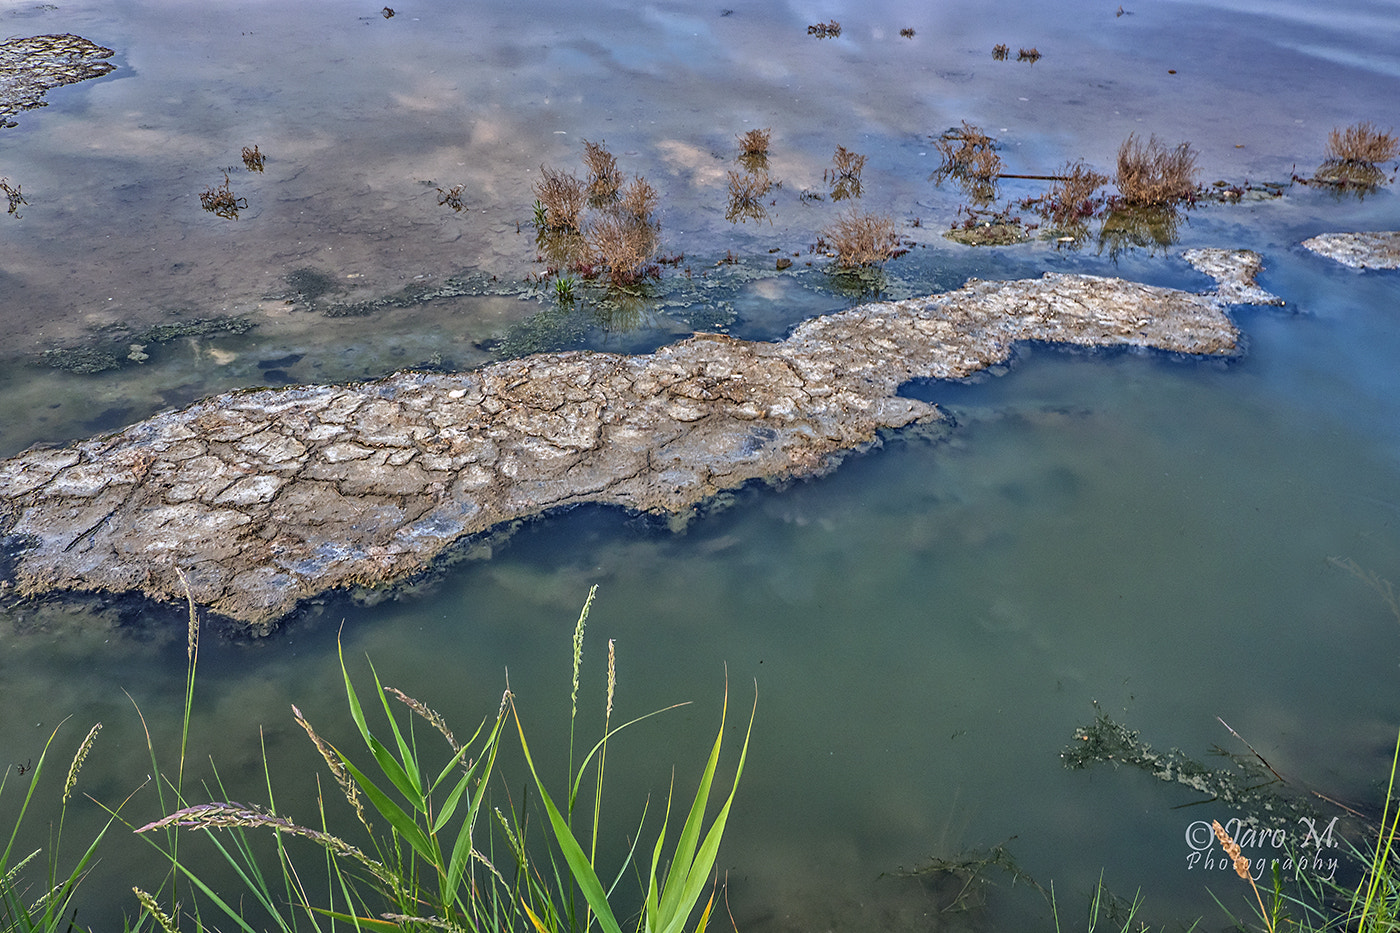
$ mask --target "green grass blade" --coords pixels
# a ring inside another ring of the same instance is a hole
[[[416,852],[436,868],[441,868],[441,857],[431,839],[409,814],[397,804],[357,767],[342,755],[341,760],[360,788],[367,796],[376,810],[388,821],[395,831],[405,839]]]
[[[602,885],[586,856],[560,812],[549,796],[535,768],[524,733],[517,714],[515,718],[525,759],[545,807],[552,831],[574,880],[592,909],[604,933],[621,933],[621,929],[608,902]]]

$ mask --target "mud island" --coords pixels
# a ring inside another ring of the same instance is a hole
[[[879,432],[943,418],[935,406],[897,394],[912,379],[959,379],[1007,358],[1017,340],[1150,348],[1176,353],[1220,356],[1236,353],[1239,333],[1224,312],[1226,303],[1279,301],[1251,284],[1260,258],[1244,251],[1194,250],[1185,258],[1220,282],[1218,292],[1200,294],[1087,275],[1047,274],[1042,279],[996,282],[972,280],[958,290],[930,297],[871,304],[805,321],[781,342],[753,342],[704,333],[638,357],[586,351],[539,354],[456,374],[401,372],[371,383],[233,391],[138,423],[121,432],[64,447],[31,449],[0,464],[0,517],[6,590],[23,598],[53,592],[138,593],[163,602],[184,599],[177,568],[186,572],[196,601],[251,632],[264,633],[305,599],[336,588],[384,585],[422,571],[445,549],[510,522],[580,503],[606,503],[641,512],[681,515],[716,494],[756,479],[778,480],[818,474],[846,453],[878,443]]]

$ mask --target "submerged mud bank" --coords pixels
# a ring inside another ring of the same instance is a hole
[[[452,375],[404,372],[371,383],[238,391],[148,419],[122,432],[60,448],[32,449],[0,464],[0,525],[7,590],[24,597],[59,591],[138,593],[161,601],[184,598],[177,568],[186,572],[196,601],[253,631],[266,631],[302,600],[334,588],[385,584],[422,570],[454,542],[554,508],[596,502],[649,513],[680,514],[718,493],[758,478],[781,479],[820,473],[841,454],[876,442],[880,431],[941,419],[937,407],[897,394],[912,379],[961,378],[1007,358],[1015,341],[1034,340],[1097,346],[1135,346],[1188,354],[1230,355],[1239,337],[1222,306],[1239,300],[1259,260],[1252,254],[1209,249],[1187,259],[1219,278],[1222,292],[1204,295],[1085,275],[1048,274],[1039,280],[970,283],[934,297],[868,305],[809,320],[775,344],[702,333],[644,356],[580,352],[541,354]]]

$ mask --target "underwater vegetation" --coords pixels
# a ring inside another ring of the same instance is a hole
[[[256,144],[251,148],[244,146],[241,152],[241,157],[245,166],[249,171],[260,172],[264,171],[265,161],[265,157],[260,151],[260,147]]]
[[[237,219],[240,210],[247,209],[248,205],[246,199],[235,196],[231,190],[229,176],[225,172],[223,185],[208,188],[200,193],[200,201],[203,209],[226,219]]]
[[[8,201],[8,213],[17,219],[21,216],[18,212],[19,207],[28,203],[21,193],[21,186],[10,184],[8,178],[0,178],[0,192],[4,193]]]

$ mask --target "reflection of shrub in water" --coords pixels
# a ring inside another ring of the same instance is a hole
[[[824,180],[832,183],[832,200],[841,200],[848,197],[860,197],[862,192],[861,174],[867,160],[865,156],[846,149],[838,144],[833,156],[833,167],[824,171]]]
[[[762,201],[771,187],[771,181],[767,173],[741,173],[730,170],[728,174],[728,203],[725,217],[730,223],[767,219],[767,213]]]
[[[1085,222],[1096,214],[1103,205],[1103,199],[1094,197],[1098,189],[1107,183],[1108,178],[1092,170],[1080,160],[1066,165],[1047,194],[1038,201],[1037,211],[1054,229],[1074,233],[1082,232]]]
[[[1124,204],[1135,207],[1167,205],[1193,199],[1198,188],[1195,178],[1197,154],[1186,141],[1170,149],[1161,144],[1154,135],[1145,143],[1134,133],[1129,136],[1120,147],[1117,156],[1117,171],[1115,182]]]
[[[990,201],[996,198],[996,182],[1005,167],[995,148],[995,141],[976,126],[964,120],[960,129],[947,131],[933,142],[943,159],[943,163],[930,177],[937,185],[950,176],[956,178],[973,197],[980,201]]]
[[[1113,210],[1104,218],[1099,235],[1099,250],[1102,254],[1106,247],[1109,258],[1115,260],[1126,249],[1133,247],[1146,248],[1153,252],[1159,247],[1167,247],[1177,242],[1181,214],[1170,205],[1154,207],[1123,207]]]

